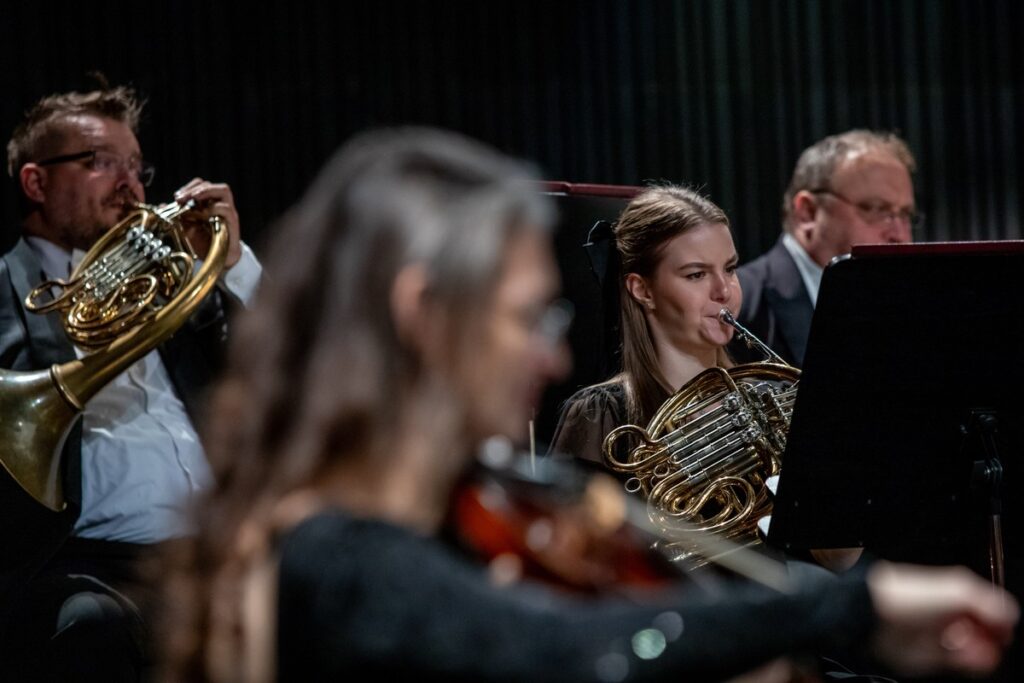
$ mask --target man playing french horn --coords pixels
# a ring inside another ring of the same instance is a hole
[[[261,268],[250,250],[241,241],[238,215],[229,186],[195,178],[176,191],[174,201],[188,209],[186,239],[197,265],[208,256],[215,225],[220,232],[216,262],[224,261],[216,287],[159,348],[141,348],[136,361],[88,400],[81,419],[70,423],[57,475],[64,491],[48,505],[9,475],[11,464],[0,470],[0,497],[3,551],[0,572],[0,642],[6,670],[18,680],[139,680],[148,665],[146,615],[153,605],[145,566],[160,545],[191,533],[186,513],[191,502],[212,484],[212,476],[195,428],[203,388],[219,366],[219,351],[225,335],[225,292],[244,304],[254,292]],[[58,314],[36,315],[23,302],[43,280],[68,280],[85,253],[113,226],[138,210],[154,171],[144,160],[136,134],[142,104],[130,88],[105,88],[87,93],[72,92],[44,97],[28,112],[8,143],[8,172],[18,185],[22,207],[22,240],[0,260],[0,366],[13,371],[39,371],[88,355],[64,335]]]

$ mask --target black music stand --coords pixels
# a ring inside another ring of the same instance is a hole
[[[997,548],[989,541],[992,522],[1001,512],[1006,548],[1006,581],[1010,590],[1024,588],[1020,539],[1024,470],[1024,242],[906,245],[866,248],[826,268],[813,321],[769,533],[769,543],[790,550],[863,546],[876,556],[923,563],[966,564],[988,577]]]

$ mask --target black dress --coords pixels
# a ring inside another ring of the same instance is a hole
[[[777,656],[853,645],[863,640],[875,621],[869,595],[862,577],[826,578],[802,584],[796,593],[785,595],[751,584],[728,586],[717,595],[679,590],[657,594],[657,600],[641,604],[623,599],[574,597],[533,583],[501,588],[492,584],[483,570],[437,540],[380,521],[356,518],[340,511],[328,511],[309,518],[282,537],[279,581],[278,670],[280,680],[560,681],[718,680],[750,669]]]

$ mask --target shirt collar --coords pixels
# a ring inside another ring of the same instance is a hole
[[[74,249],[70,252],[58,245],[44,238],[32,235],[25,237],[27,243],[39,259],[44,273],[48,279],[60,278],[66,280],[70,275],[72,269],[80,263],[85,254],[81,249]]]
[[[823,272],[823,268],[816,263],[794,237],[787,232],[782,235],[783,245],[793,259],[813,305],[816,305],[818,293]]]

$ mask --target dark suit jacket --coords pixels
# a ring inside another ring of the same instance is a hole
[[[738,321],[788,362],[798,367],[802,366],[813,313],[813,305],[794,261],[780,238],[772,249],[738,269],[738,275],[743,294],[743,302]],[[735,338],[728,348],[736,362],[744,363],[764,360],[763,355],[750,349],[741,341]]]
[[[67,538],[80,512],[81,492],[80,419],[75,421],[64,446],[62,458],[64,492],[68,502],[67,509],[59,513],[52,512],[29,497],[4,470],[0,467],[0,616],[9,595],[41,568]],[[31,289],[43,280],[40,262],[23,238],[0,261],[0,368],[18,371],[43,370],[75,358],[74,350],[59,323],[57,314],[39,315],[26,311],[22,303]],[[160,347],[161,356],[176,390],[195,424],[202,410],[203,392],[219,370],[226,333],[224,298],[216,289],[203,303],[184,326]],[[6,447],[3,435],[0,431],[0,447]]]

